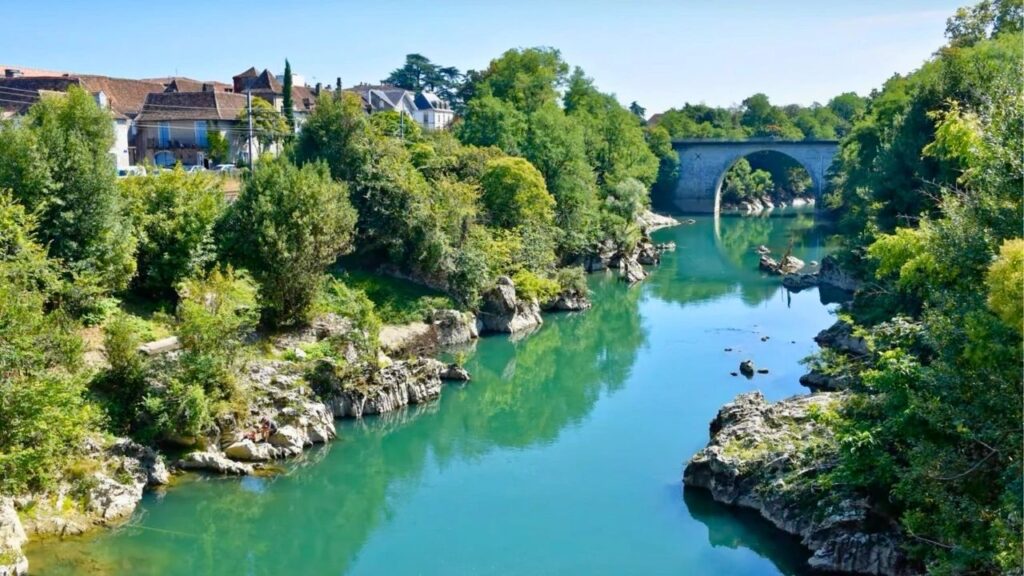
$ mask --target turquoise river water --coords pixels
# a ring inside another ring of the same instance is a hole
[[[774,400],[805,392],[799,385],[800,360],[815,350],[812,337],[833,320],[816,289],[789,295],[778,281],[758,274],[754,247],[763,243],[779,253],[792,243],[794,254],[808,261],[822,259],[824,237],[808,213],[765,217],[698,218],[696,224],[658,231],[654,239],[678,244],[646,282],[630,288],[603,273],[591,277],[594,307],[585,313],[550,315],[538,332],[517,339],[485,337],[467,354],[472,383],[446,387],[439,402],[364,421],[339,422],[339,440],[290,463],[279,476],[241,478],[188,477],[161,494],[147,494],[130,524],[85,538],[33,543],[27,550],[34,575],[330,574],[335,575],[535,575],[802,574],[806,553],[794,539],[778,532],[759,517],[716,504],[704,494],[681,490],[683,463],[707,442],[708,424],[720,406],[742,392],[758,389]],[[771,372],[751,379],[729,375],[745,357]]]

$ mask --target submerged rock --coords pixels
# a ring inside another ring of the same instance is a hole
[[[782,277],[782,285],[792,292],[798,292],[818,285],[818,278],[817,274],[788,274]]]
[[[794,397],[777,403],[768,403],[759,391],[738,396],[734,401],[722,407],[710,425],[710,442],[687,463],[683,478],[685,487],[708,490],[716,501],[755,510],[780,529],[800,537],[813,554],[808,563],[816,569],[825,571],[894,576],[912,573],[900,548],[901,534],[898,526],[874,513],[866,501],[833,488],[827,490],[817,484],[816,479],[833,465],[837,445],[832,432],[816,415],[835,409],[842,396],[835,394],[818,394]]]
[[[535,301],[525,301],[518,298],[516,294],[514,282],[508,276],[501,276],[494,287],[483,294],[481,307],[479,315],[485,330],[493,332],[513,333],[537,327],[543,323],[541,316],[539,303]]]

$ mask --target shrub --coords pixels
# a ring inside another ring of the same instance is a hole
[[[559,283],[554,280],[543,278],[525,269],[517,272],[512,278],[515,284],[516,295],[521,299],[530,300],[536,300],[540,302],[546,302],[556,297],[560,291]]]
[[[560,292],[573,294],[584,295],[588,293],[588,288],[585,270],[580,266],[559,268],[554,277],[560,288]]]
[[[136,284],[145,291],[159,295],[173,293],[179,281],[205,270],[214,260],[216,253],[213,236],[214,224],[224,211],[225,203],[220,179],[209,174],[189,174],[179,168],[140,178],[128,178],[121,181],[121,186],[126,196],[132,200],[136,214],[136,225],[141,233],[137,257],[138,269]]]

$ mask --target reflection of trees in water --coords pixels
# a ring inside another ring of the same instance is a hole
[[[784,576],[804,576],[812,573],[806,562],[810,554],[800,543],[799,539],[783,532],[752,510],[734,508],[715,502],[709,493],[703,490],[685,489],[682,494],[688,510],[692,517],[704,524],[708,529],[708,540],[712,547],[723,546],[730,549],[746,548],[771,561]]]
[[[416,484],[431,460],[442,467],[456,459],[475,459],[498,447],[521,447],[553,441],[564,428],[585,418],[603,392],[621,389],[645,340],[638,309],[641,289],[626,289],[611,278],[592,281],[595,306],[587,312],[548,320],[541,330],[516,343],[498,336],[481,343],[466,365],[475,378],[461,390],[448,386],[441,401],[339,426],[339,440],[289,463],[283,476],[237,480],[205,478],[173,490],[164,502],[149,502],[147,517],[137,526],[93,539],[39,547],[31,557],[35,569],[38,557],[60,558],[61,571],[50,561],[50,574],[162,574],[229,573],[264,574],[346,572],[374,530],[390,517],[405,488]]]
[[[663,272],[655,276],[650,283],[652,292],[664,300],[685,304],[709,301],[737,291],[744,302],[752,306],[762,303],[778,293],[781,285],[778,278],[768,277],[758,270],[758,255],[753,249],[760,245],[769,246],[777,259],[792,245],[794,254],[804,260],[820,260],[823,248],[821,244],[822,234],[818,228],[812,212],[776,211],[770,214],[751,216],[728,215],[717,218],[700,218],[695,225],[677,227],[660,233],[658,241],[673,240],[682,248],[662,261]]]

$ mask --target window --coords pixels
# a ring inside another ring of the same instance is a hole
[[[158,147],[168,147],[170,140],[170,125],[166,122],[160,122],[158,129]]]
[[[195,127],[195,141],[197,146],[203,148],[207,147],[207,126],[206,121],[195,121],[194,125]]]

